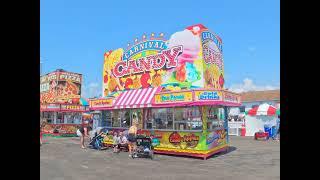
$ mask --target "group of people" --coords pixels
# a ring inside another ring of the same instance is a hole
[[[136,115],[133,115],[133,119],[132,124],[128,131],[128,135],[127,138],[123,132],[119,132],[119,134],[116,132],[113,133],[113,152],[120,152],[121,148],[123,148],[128,149],[129,153],[129,156],[132,157],[133,153],[133,152],[136,148],[136,140],[137,130],[138,120]],[[85,121],[83,126],[82,126],[77,130],[77,134],[80,138],[80,145],[82,149],[86,149],[85,142],[85,138],[90,138],[89,131],[93,130],[91,129],[88,121]],[[101,132],[97,133],[103,137],[107,137],[107,135]]]
[[[120,152],[121,148],[128,149],[129,149],[128,142],[127,138],[125,137],[123,132],[120,132],[119,134],[116,132],[114,132],[113,137],[113,152],[116,153]]]

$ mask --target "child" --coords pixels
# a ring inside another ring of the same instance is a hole
[[[119,150],[120,139],[117,133],[118,132],[114,132],[113,141],[113,152],[115,153],[119,152],[120,148]]]

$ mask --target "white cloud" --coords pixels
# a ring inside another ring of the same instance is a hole
[[[100,97],[101,95],[101,88],[99,84],[95,82],[91,82],[91,83],[88,84],[90,85],[82,85],[82,96],[86,98]]]
[[[259,86],[254,84],[253,80],[249,79],[250,78],[245,78],[241,84],[234,84],[230,86],[229,90],[235,92],[240,93],[250,91],[254,91],[271,90],[280,89],[280,84],[274,85],[269,85]]]

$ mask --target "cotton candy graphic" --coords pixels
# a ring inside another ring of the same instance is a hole
[[[185,30],[183,31],[177,32],[173,34],[170,38],[168,42],[168,48],[171,48],[175,46],[182,45],[183,47],[183,52],[178,58],[178,63],[180,64],[188,62],[193,62],[197,59],[200,49],[200,45],[201,45],[199,36],[194,35],[190,30]]]
[[[187,79],[189,82],[193,82],[197,80],[198,74],[194,65],[195,64],[189,63],[187,61],[186,66]]]

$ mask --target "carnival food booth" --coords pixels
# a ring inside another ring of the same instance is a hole
[[[199,23],[198,25],[188,27],[184,30],[173,34],[166,41],[162,32],[157,38],[153,32],[149,39],[144,34],[141,40],[136,39],[133,45],[129,44],[127,49],[119,49],[105,53],[105,58],[103,72],[103,98],[97,99],[90,99],[90,110],[100,115],[98,119],[111,134],[115,131],[126,131],[131,124],[134,114],[138,116],[138,134],[151,136],[155,145],[155,153],[182,155],[200,157],[205,159],[211,155],[226,150],[228,146],[228,126],[227,115],[228,107],[235,106],[240,106],[240,95],[224,90],[224,77],[221,39]],[[112,144],[108,140],[105,144]]]
[[[75,136],[79,125],[82,123],[83,113],[89,111],[89,107],[84,98],[81,98],[81,87],[82,75],[77,73],[72,73],[59,69],[55,71],[47,74],[40,77],[40,118],[47,120],[47,125],[42,129],[44,134],[47,134],[63,136]]]

